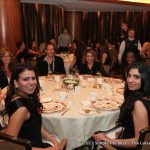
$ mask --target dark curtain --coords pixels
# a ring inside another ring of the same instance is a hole
[[[86,42],[87,42],[89,38],[93,42],[97,40],[104,44],[104,39],[108,39],[112,44],[116,44],[117,41],[120,34],[120,30],[121,23],[125,21],[128,24],[129,28],[131,27],[135,28],[136,32],[136,37],[140,40],[142,44],[146,41],[150,41],[150,12],[146,11],[136,12],[132,12],[126,11],[128,12],[83,12],[82,33],[82,37],[79,37]],[[39,44],[43,42],[48,42],[51,38],[55,38],[57,40],[58,35],[60,34],[62,29],[64,25],[64,9],[58,7],[53,5],[41,4],[22,3],[21,6],[22,17],[23,33],[23,39],[28,47],[28,45],[29,41],[36,40]]]
[[[30,42],[30,41],[35,40],[39,44],[44,42],[48,42],[51,38],[56,38],[61,32],[64,25],[64,10],[58,7],[53,5],[37,4],[25,3],[21,3],[22,20],[23,36],[23,40],[24,40],[27,47]]]
[[[91,39],[91,41],[99,41],[102,43],[104,43],[105,39],[108,39],[112,44],[116,44],[117,41],[120,34],[121,28],[120,30],[121,24],[122,22],[126,22],[128,24],[129,28],[135,28],[136,32],[136,38],[140,40],[142,44],[146,41],[150,41],[150,12],[145,11],[137,12],[130,12],[126,11],[128,12],[88,12],[84,13],[83,22],[83,27],[84,25],[83,32],[83,40],[86,41],[89,39]]]

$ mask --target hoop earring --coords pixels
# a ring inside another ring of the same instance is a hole
[[[17,85],[15,85],[16,90],[18,88],[20,87]]]

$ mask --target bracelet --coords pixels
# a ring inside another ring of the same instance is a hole
[[[49,135],[47,139],[45,140],[48,141],[49,141],[50,137],[53,137],[53,135]]]

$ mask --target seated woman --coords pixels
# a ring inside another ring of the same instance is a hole
[[[0,51],[0,88],[2,88],[6,87],[9,83],[11,75],[12,69],[13,69],[13,65],[11,64],[13,64],[13,60],[12,53],[6,48],[2,48]]]
[[[40,55],[39,54],[39,52],[37,50],[37,46],[36,41],[32,41],[29,46],[28,53],[28,59],[31,60],[36,60],[36,56]]]
[[[100,73],[104,76],[107,76],[105,72],[102,70],[101,71],[101,66],[99,62],[97,62],[97,57],[94,51],[92,50],[87,50],[84,54],[82,61],[81,69],[80,70],[80,74],[87,74],[96,75],[96,72],[102,72]]]
[[[119,118],[117,122],[117,126],[120,126],[124,128],[118,132],[118,139],[114,139],[107,137],[105,134],[101,133],[92,135],[96,142],[107,142],[114,145],[120,149],[136,149],[137,144],[139,139],[139,134],[140,130],[150,125],[150,79],[149,81],[150,75],[150,67],[143,63],[139,63],[129,67],[127,74],[127,80],[125,84],[125,88],[124,95],[125,100],[120,109],[120,113]]]
[[[112,60],[111,55],[110,57],[110,53],[108,47],[109,46],[104,45],[106,46],[102,46],[101,49],[101,61],[100,61],[102,65],[103,69],[104,67],[105,73],[106,71],[109,75],[110,71],[110,64]]]
[[[28,51],[29,50],[25,49],[25,45],[23,41],[17,41],[16,46],[18,50],[17,51],[16,55],[16,59],[18,63],[23,63],[27,62],[28,56]]]
[[[6,94],[5,103],[6,113],[8,114],[9,118],[9,122],[7,128],[2,131],[3,132],[7,134],[21,138],[30,140],[32,143],[32,150],[60,150],[58,141],[43,128],[41,127],[42,121],[41,115],[42,109],[43,108],[39,98],[40,85],[39,82],[36,68],[29,64],[19,64],[14,67],[14,68],[11,79],[10,84],[7,95]],[[43,143],[42,141],[42,137],[50,141],[54,144],[54,147],[51,147],[51,145],[47,143]]]

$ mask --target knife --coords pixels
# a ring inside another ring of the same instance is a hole
[[[62,116],[71,108],[67,108],[69,109],[65,109],[67,110],[65,111],[60,115]]]

